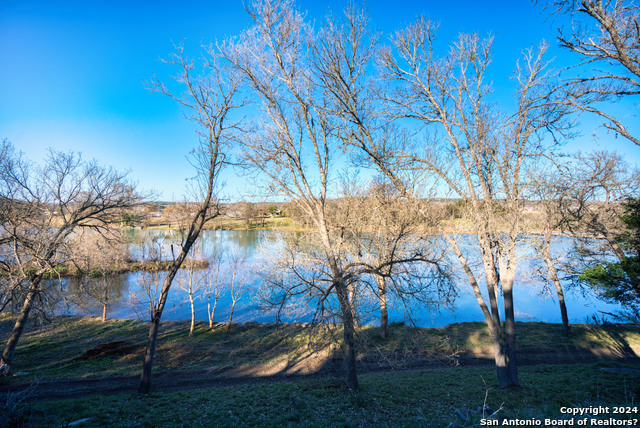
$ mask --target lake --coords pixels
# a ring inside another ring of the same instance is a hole
[[[269,286],[265,282],[273,255],[282,250],[284,244],[279,233],[272,231],[203,231],[196,245],[195,252],[197,258],[211,258],[221,254],[225,258],[218,273],[219,292],[214,321],[227,322],[233,298],[230,284],[234,282],[233,293],[237,299],[233,318],[233,322],[273,322],[276,318],[276,311],[265,307],[259,296]],[[401,303],[391,299],[389,310],[390,321],[412,322],[419,326],[434,327],[460,322],[483,321],[483,316],[470,286],[460,278],[456,283],[457,295],[450,308],[423,307],[409,303],[407,312]],[[136,272],[109,278],[111,301],[108,311],[108,318],[132,318],[149,319],[149,294],[144,291],[157,283],[159,289],[166,274],[161,271],[156,278],[147,273]],[[537,321],[560,323],[561,319],[555,293],[543,292],[540,280],[525,273],[533,271],[534,261],[525,259],[521,264],[514,288],[516,321]],[[613,313],[620,310],[619,306],[607,304],[580,290],[566,289],[565,296],[570,322],[579,323],[591,321],[593,317],[602,318],[600,311]],[[188,281],[188,272],[182,270],[172,285],[162,320],[188,320],[192,316],[186,287]],[[164,259],[170,259],[172,243],[176,252],[180,241],[178,233],[170,231],[145,231],[148,238],[152,238],[157,252]],[[208,284],[207,273],[211,276],[212,272],[194,271],[192,284],[200,283],[201,287],[196,294],[196,320],[208,321],[206,290]],[[280,318],[284,322],[309,322],[313,315],[313,308],[309,308],[304,299],[300,299]],[[70,314],[101,315],[101,306],[72,304],[59,311]],[[375,304],[375,299],[371,298],[365,306],[369,308],[363,315],[363,322],[375,325],[379,309]],[[553,250],[562,255],[572,247],[572,241],[567,238],[557,238]],[[78,290],[77,279],[66,279],[63,284],[69,291]],[[132,257],[141,258],[143,253],[140,247],[133,245],[131,251]],[[473,237],[469,236],[468,254],[473,257]],[[234,281],[232,265],[235,260],[237,267]],[[457,260],[452,259],[452,267],[458,268]],[[140,231],[127,231],[134,236]]]

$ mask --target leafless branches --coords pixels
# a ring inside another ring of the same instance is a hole
[[[544,59],[545,45],[525,52],[515,71],[517,109],[511,113],[503,113],[490,101],[491,87],[487,81],[486,72],[491,62],[491,38],[483,40],[476,35],[461,35],[445,56],[438,56],[434,47],[437,31],[436,25],[420,17],[417,21],[394,34],[390,47],[382,48],[377,58],[387,87],[380,86],[378,101],[384,108],[375,115],[358,103],[357,93],[345,91],[340,96],[349,96],[352,102],[343,104],[356,119],[351,121],[353,137],[346,142],[369,158],[404,197],[417,198],[415,183],[407,181],[406,170],[415,171],[410,177],[420,176],[443,193],[459,196],[468,208],[481,252],[484,278],[487,285],[488,302],[483,297],[479,281],[456,235],[444,235],[467,277],[493,335],[500,386],[518,385],[515,363],[515,329],[512,292],[518,260],[517,248],[522,230],[521,216],[527,173],[549,152],[542,149],[546,137],[563,138],[571,128],[566,118],[571,108],[558,102],[554,90],[557,86],[557,79]],[[421,145],[408,143],[402,138],[384,139],[390,126],[380,120],[386,116],[388,122],[401,126],[410,121],[423,129],[417,135],[424,141]],[[500,288],[505,296],[505,342],[500,324],[497,297]]]
[[[571,29],[560,28],[558,38],[560,46],[579,54],[579,62],[575,70],[579,73],[576,77],[572,77],[563,89],[567,103],[584,111],[600,116],[603,120],[602,127],[621,135],[636,144],[640,145],[640,139],[628,128],[629,122],[626,118],[617,117],[609,108],[609,103],[625,98],[629,98],[640,94],[640,7],[633,1],[574,0],[570,1],[552,0],[541,2],[551,14],[568,15],[571,20]]]
[[[368,112],[371,105],[360,101],[367,99],[369,88],[359,82],[369,68],[375,37],[367,34],[366,16],[354,8],[346,10],[344,22],[330,18],[317,33],[306,23],[291,1],[255,1],[246,6],[254,25],[239,37],[225,41],[219,48],[222,54],[242,76],[260,110],[254,119],[257,126],[245,137],[243,162],[264,179],[266,191],[287,197],[297,206],[313,227],[309,235],[287,237],[288,244],[274,283],[281,286],[283,300],[291,296],[305,296],[319,308],[318,314],[323,314],[329,309],[343,324],[348,386],[356,389],[354,328],[357,316],[355,309],[357,296],[365,276],[391,276],[399,265],[423,262],[430,258],[415,248],[408,250],[399,242],[408,240],[409,230],[402,230],[388,243],[392,247],[386,255],[376,258],[366,256],[363,251],[373,251],[375,237],[367,240],[362,230],[364,210],[352,210],[353,195],[346,195],[342,201],[330,201],[329,196],[338,166],[345,159],[342,155],[356,135],[351,125],[358,122],[357,114]],[[375,131],[393,139],[394,129],[380,123]],[[389,231],[378,231],[376,237],[384,241]],[[370,218],[365,221],[370,227],[373,223]]]
[[[191,161],[196,173],[192,181],[191,192],[197,201],[182,236],[179,254],[175,257],[164,281],[160,295],[152,316],[139,391],[146,394],[150,390],[151,373],[159,324],[172,282],[203,227],[206,222],[221,214],[215,192],[218,188],[220,171],[228,162],[235,139],[236,132],[240,126],[241,118],[234,117],[234,113],[243,103],[237,99],[240,80],[233,72],[221,63],[222,59],[213,50],[209,51],[202,67],[202,74],[196,74],[194,61],[187,58],[182,45],[178,45],[175,52],[166,62],[180,70],[175,79],[185,90],[185,95],[176,95],[162,82],[156,78],[148,84],[151,90],[164,94],[180,103],[185,109],[185,116],[196,123],[199,137],[199,145],[191,153]]]
[[[1,145],[2,163],[0,167],[0,243],[4,255],[3,268],[7,271],[10,282],[9,293],[13,296],[13,289],[24,282],[29,284],[16,323],[3,352],[0,372],[4,374],[9,372],[15,348],[33,305],[43,291],[43,275],[54,272],[56,267],[68,254],[66,246],[76,229],[87,228],[105,234],[110,224],[119,220],[122,210],[131,208],[144,198],[126,178],[127,174],[100,165],[95,161],[84,161],[79,154],[51,151],[41,166],[28,161],[5,140]]]

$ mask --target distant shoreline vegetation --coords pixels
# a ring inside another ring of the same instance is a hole
[[[66,262],[56,266],[42,276],[44,280],[53,280],[61,278],[86,276],[97,277],[123,274],[142,271],[147,272],[153,272],[168,271],[173,262],[172,260],[148,260],[144,261],[127,261],[124,265],[105,268],[95,267],[88,271],[80,269],[72,263]],[[187,263],[193,263],[197,269],[207,269],[209,265],[209,260],[201,260],[187,259]]]
[[[302,232],[315,230],[312,222],[291,201],[282,203],[260,203],[238,202],[224,205],[219,216],[205,223],[203,230],[266,230]],[[192,203],[179,203],[159,202],[142,204],[130,212],[122,214],[121,227],[128,228],[158,230],[181,230],[190,218],[189,207]],[[461,199],[436,198],[422,201],[423,205],[434,211],[439,227],[420,231],[432,235],[446,233],[475,233],[473,219],[465,201]],[[545,213],[545,201],[523,200],[521,208],[527,235],[540,235],[544,233],[548,219]],[[570,230],[560,228],[551,232],[555,236],[575,236],[583,238],[598,238],[588,230],[574,227]],[[329,201],[333,210],[339,211],[345,202],[345,198],[336,198]],[[504,232],[508,232],[508,225],[504,225]],[[493,201],[494,204],[500,205],[501,201]],[[400,200],[395,202],[401,204]]]

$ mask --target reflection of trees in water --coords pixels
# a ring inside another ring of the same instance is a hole
[[[71,314],[76,315],[104,313],[104,308],[101,302],[104,301],[104,286],[101,282],[103,278],[97,278],[77,276],[43,280],[43,284],[46,288],[36,298],[33,303],[32,314],[37,321],[46,321],[51,314]],[[125,274],[116,276],[107,276],[108,306],[114,305],[122,300],[123,294],[128,286]],[[28,283],[25,282],[21,287],[14,290],[15,294],[4,309],[4,312],[17,313],[20,309],[20,301],[27,293]]]
[[[261,234],[257,233],[254,231],[238,231],[238,233],[231,234],[229,237],[229,243],[233,244],[246,256],[254,253],[259,245],[260,241]]]
[[[133,260],[162,260],[164,261],[172,259],[172,246],[174,247],[173,252],[179,252],[181,239],[182,237],[181,232],[172,230],[146,230],[128,230],[124,236],[128,239],[129,245],[130,255]]]
[[[229,254],[238,252],[243,256],[249,258],[255,256],[268,236],[274,235],[274,233],[267,231],[253,231],[249,230],[231,231],[224,230],[220,231],[203,231],[200,240],[196,243],[198,252],[204,255],[208,258],[215,254]]]
[[[100,311],[103,321],[107,319],[108,308],[121,302],[129,286],[127,275],[103,275],[95,276],[86,275],[82,276],[69,278],[67,291],[71,302],[80,312],[95,313]]]
[[[289,301],[285,309],[264,304],[265,292],[275,291],[264,281],[273,265],[271,259],[282,255],[287,246],[291,247],[296,241],[301,252],[317,250],[317,241],[303,238],[308,234],[301,232],[244,231],[206,231],[203,242],[198,244],[197,254],[202,254],[200,248],[205,248],[205,255],[196,258],[209,258],[218,250],[218,257],[227,257],[233,249],[243,245],[248,255],[246,260],[257,270],[251,276],[251,283],[236,306],[233,318],[243,321],[273,322],[280,308],[280,319],[285,322],[298,321],[311,321],[317,306],[315,301],[304,296]],[[112,280],[117,282],[117,291],[110,295],[110,311],[117,310],[120,317],[148,319],[148,304],[153,297],[143,294],[141,282],[153,285],[162,280],[166,272],[152,274],[140,272],[118,276]],[[413,320],[419,325],[440,325],[444,322],[477,321],[478,317],[468,312],[476,312],[475,300],[471,301],[465,295],[457,299],[455,315],[449,313],[435,314],[428,305],[415,301],[407,303],[389,293],[389,322],[403,320],[409,323]],[[210,263],[214,272],[205,272],[206,284],[196,303],[197,320],[207,320],[213,325],[214,319],[208,319],[207,308],[215,320],[227,322],[232,302],[229,289],[230,279],[226,260]],[[92,284],[84,288],[77,285],[79,278],[64,278],[62,291],[54,287],[41,300],[39,307],[56,307],[56,313],[91,314],[100,315],[101,304],[90,296],[99,278],[92,278]],[[362,323],[374,325],[380,308],[374,278],[366,277],[370,284],[358,288],[358,293],[353,296],[358,306]],[[543,302],[536,294],[523,296],[519,309],[529,313],[538,320],[553,319],[556,313],[554,302]],[[580,320],[598,310],[614,311],[618,308],[592,301],[578,293],[567,295],[567,301],[576,312],[574,318]],[[461,237],[465,254],[473,268],[480,257],[476,239],[470,235]],[[175,309],[169,316],[174,320],[189,319],[188,311],[179,309],[186,299],[184,293],[172,293],[169,299]],[[557,240],[555,252],[568,254],[573,247],[573,240],[566,238]],[[132,305],[119,306],[123,299],[127,299],[134,293],[141,304],[136,311]],[[336,302],[330,299],[325,304],[328,313],[336,311]],[[533,261],[522,265],[523,271],[534,268]],[[457,286],[463,291],[467,289],[458,277]],[[399,283],[404,289],[412,284]],[[157,236],[167,231],[153,231]],[[271,294],[269,304],[277,296]],[[538,284],[532,277],[532,287]],[[423,272],[427,279],[430,272]],[[583,304],[587,305],[590,309],[584,309]],[[424,295],[423,299],[434,296]],[[441,245],[437,239],[434,244]]]
[[[251,257],[258,252],[263,241],[276,239],[277,234],[267,231],[242,230],[238,231],[221,230],[217,231],[206,230],[202,231],[198,241],[194,244],[195,252],[209,258],[216,253],[226,254],[237,250],[247,257]],[[131,244],[131,256],[138,261],[144,257],[143,252],[144,245],[153,242],[162,242],[161,249],[163,260],[171,260],[171,245],[178,246],[181,239],[180,231],[168,230],[128,230],[125,234]]]

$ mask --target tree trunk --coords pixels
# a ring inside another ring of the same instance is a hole
[[[386,282],[384,277],[377,277],[378,288],[380,308],[380,333],[382,338],[387,338],[388,334],[388,314],[387,307],[386,286]]]
[[[346,382],[349,389],[356,390],[358,389],[358,382],[355,363],[355,332],[352,308],[352,306],[349,299],[347,287],[343,284],[337,284],[335,288],[341,308],[343,324],[343,331],[346,377]]]
[[[143,369],[140,386],[139,387],[139,393],[146,394],[150,391],[152,365],[155,354],[155,350],[160,319],[159,315],[154,317],[150,323],[150,327],[148,339],[148,344],[145,353],[143,364]]]
[[[568,336],[570,333],[570,325],[568,319],[568,315],[564,297],[563,289],[561,284],[557,275],[557,271],[553,262],[547,255],[545,258],[548,267],[550,278],[554,283],[556,290],[562,319],[564,335]]]
[[[233,298],[232,303],[229,319],[226,329],[225,336],[228,336],[230,332],[233,315],[236,302],[235,298],[234,300]]]
[[[487,288],[490,302],[491,312],[490,318],[485,321],[489,327],[492,337],[494,349],[494,356],[499,388],[505,388],[514,386],[512,377],[516,366],[515,356],[510,354],[510,348],[509,344],[512,343],[515,347],[515,329],[512,290],[503,283],[504,302],[505,314],[505,330],[503,334],[498,307],[497,290],[498,278],[495,268],[495,264],[491,263],[491,270],[486,276],[487,280]],[[516,380],[517,383],[517,372],[515,372]],[[505,280],[501,276],[500,280]],[[510,338],[506,337],[511,334]]]
[[[39,286],[42,276],[38,275],[32,280],[22,308],[14,325],[14,327],[4,349],[0,363],[0,376],[8,376],[10,373],[13,356],[15,349],[23,331],[34,300],[39,291]]]
[[[184,246],[182,251],[177,260],[172,264],[171,268],[163,282],[163,286],[158,304],[153,312],[153,316],[151,321],[147,345],[143,362],[143,369],[139,389],[139,393],[146,394],[150,391],[151,378],[151,374],[156,345],[158,331],[161,317],[168,295],[173,280],[191,246],[192,243]]]
[[[504,298],[505,322],[506,361],[507,365],[507,370],[509,382],[508,387],[520,387],[518,377],[516,358],[515,314],[513,296],[513,287],[514,273],[510,271],[502,274],[502,283]]]
[[[498,378],[499,388],[514,387],[519,387],[516,360],[515,315],[513,295],[513,286],[515,275],[515,267],[508,263],[516,260],[515,253],[515,247],[513,243],[507,250],[506,254],[498,251],[497,246],[493,242],[491,236],[478,234],[478,237],[483,258],[488,291],[491,307],[491,315],[492,333]],[[497,296],[500,284],[502,286],[504,305],[504,341],[501,327]]]
[[[477,301],[485,318],[485,322],[489,329],[492,338],[494,350],[494,358],[497,372],[498,384],[500,388],[505,388],[510,386],[511,382],[508,369],[508,361],[506,348],[501,326],[496,293],[498,277],[496,273],[493,256],[489,251],[482,254],[490,257],[484,258],[485,273],[490,309],[487,305],[481,292],[480,287],[471,268],[459,247],[456,241],[447,235],[443,235],[450,244],[452,249],[457,256],[473,290]],[[515,358],[512,363],[515,364]]]
[[[487,324],[489,328],[493,343],[494,353],[494,358],[496,369],[499,388],[505,388],[510,385],[507,367],[507,359],[503,339],[499,325],[496,329],[495,324],[488,322]]]
[[[351,308],[354,330],[358,328],[359,326],[357,313],[355,307],[355,292],[354,288],[351,284],[348,288],[348,294],[349,304]]]
[[[217,304],[217,297],[214,301],[213,309],[211,306],[211,296],[209,293],[208,298],[208,310],[209,330],[213,329],[213,321]]]
[[[102,320],[103,324],[107,319],[107,311],[108,291],[106,286],[106,282],[103,276],[103,281],[104,293],[103,298],[104,296],[103,303]]]
[[[189,294],[191,310],[191,321],[189,335],[187,336],[191,337],[193,336],[195,328],[195,308],[193,295],[190,292]]]

